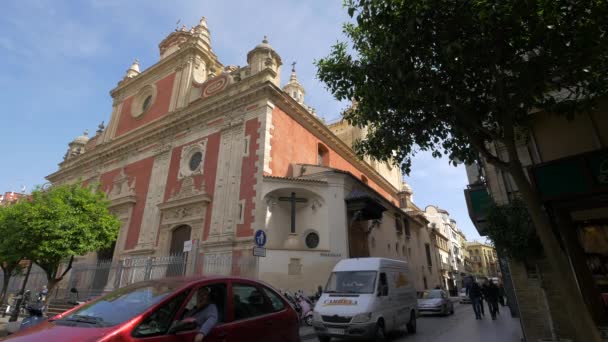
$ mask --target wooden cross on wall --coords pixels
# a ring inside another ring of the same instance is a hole
[[[295,224],[296,220],[295,214],[296,210],[296,203],[306,203],[308,200],[304,198],[297,198],[295,192],[292,192],[290,197],[279,197],[279,201],[286,201],[290,202],[291,206],[291,226],[290,233],[294,234],[296,230]]]

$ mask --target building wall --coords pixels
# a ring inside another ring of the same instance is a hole
[[[156,89],[156,98],[147,111],[141,116],[136,118],[132,116],[133,102],[136,98],[137,95],[133,95],[126,98],[123,102],[116,133],[116,137],[123,135],[128,132],[160,118],[168,113],[170,104],[173,85],[175,78],[175,73],[172,73],[157,81],[154,85]]]
[[[350,147],[353,148],[355,142],[358,140],[364,139],[367,134],[367,129],[351,126],[345,119],[338,121],[327,126],[333,133]],[[368,163],[386,179],[397,189],[401,188],[402,176],[400,169],[386,163],[376,161],[366,156],[364,160]]]
[[[542,272],[542,275],[536,272],[536,265],[541,269],[547,269],[548,265],[548,261],[543,259],[530,262],[530,273],[523,263],[510,260],[509,266],[517,300],[519,309],[522,327],[527,341],[538,341],[542,338],[551,338],[550,323],[551,319],[558,337],[565,339],[574,337],[574,330],[567,313],[559,304],[563,302],[560,298],[561,296],[555,286],[559,281],[560,273],[552,272]],[[547,305],[549,305],[550,310],[547,310]]]
[[[590,113],[577,115],[575,120],[570,121],[564,117],[560,117],[544,112],[534,114],[533,128],[533,132],[541,160],[544,162],[578,154],[595,150],[604,146],[608,146],[608,120],[604,119],[608,115],[608,111]],[[555,139],[556,136],[561,138]]]
[[[115,177],[123,170],[126,175],[134,181],[134,190],[136,198],[136,202],[130,216],[130,223],[128,227],[124,246],[116,246],[116,248],[123,250],[130,250],[136,247],[139,237],[140,231],[144,217],[146,202],[154,160],[151,156],[105,173],[100,176],[100,181],[102,188],[107,193],[112,192],[112,184]]]
[[[272,137],[270,141],[270,175],[283,177],[292,176],[298,176],[292,174],[291,164],[296,163],[318,165],[318,148],[319,144],[323,144],[329,151],[327,166],[349,172],[359,179],[367,179],[368,185],[394,204],[397,205],[396,193],[391,193],[377,184],[362,170],[348,161],[330,146],[325,143],[314,134],[305,128],[295,120],[278,107],[275,107],[272,114]],[[288,141],[291,143],[280,143],[284,141]]]

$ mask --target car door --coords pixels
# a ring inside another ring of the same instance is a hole
[[[391,312],[390,295],[393,292],[389,290],[387,276],[386,272],[382,272],[379,274],[378,289],[378,298],[377,298],[379,310],[384,318],[385,322],[388,322],[389,326],[385,327],[390,329],[393,324],[393,320],[394,318]]]
[[[131,332],[131,336],[134,341],[149,342],[180,342],[185,341],[184,336],[178,335],[171,335],[167,334],[168,331],[184,304],[189,295],[191,288],[182,291],[168,300],[163,302],[143,318],[143,319]]]
[[[271,302],[267,298],[264,294],[263,289],[256,283],[244,280],[239,280],[231,282],[229,293],[229,303],[227,317],[230,321],[216,331],[217,336],[222,336],[217,341],[233,342],[246,341],[254,339],[261,341],[277,342],[286,340],[282,338],[284,327],[281,327],[281,312],[275,312]]]
[[[204,288],[202,287],[209,289],[209,297],[210,305],[212,304],[216,306],[218,313],[218,320],[215,326],[204,339],[205,342],[216,341],[225,341],[227,336],[224,330],[224,325],[226,325],[226,315],[228,304],[228,281],[213,281],[199,284],[194,287],[191,295],[176,319],[179,320],[190,316],[191,311],[196,309],[196,304],[198,299],[199,289]],[[184,332],[175,334],[180,337],[179,341],[188,342],[192,341],[198,332],[198,328],[197,330]]]

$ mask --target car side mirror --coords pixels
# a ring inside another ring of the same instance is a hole
[[[198,324],[195,318],[191,317],[189,317],[182,320],[178,321],[169,329],[168,334],[175,334],[180,332],[194,330],[197,328]]]

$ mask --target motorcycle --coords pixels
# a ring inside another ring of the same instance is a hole
[[[23,319],[20,326],[19,330],[23,330],[36,325],[45,321],[44,312],[46,308],[45,304],[41,303],[35,303],[26,307],[26,309],[29,314],[29,316]]]
[[[285,297],[298,314],[298,317],[301,317],[302,308],[301,307],[298,300],[292,294],[287,291],[285,291],[284,294]]]
[[[301,307],[300,316],[301,321],[304,321],[308,326],[312,326],[313,320],[313,308],[314,306],[310,300],[305,296],[301,294],[297,296],[298,301],[298,305]]]

